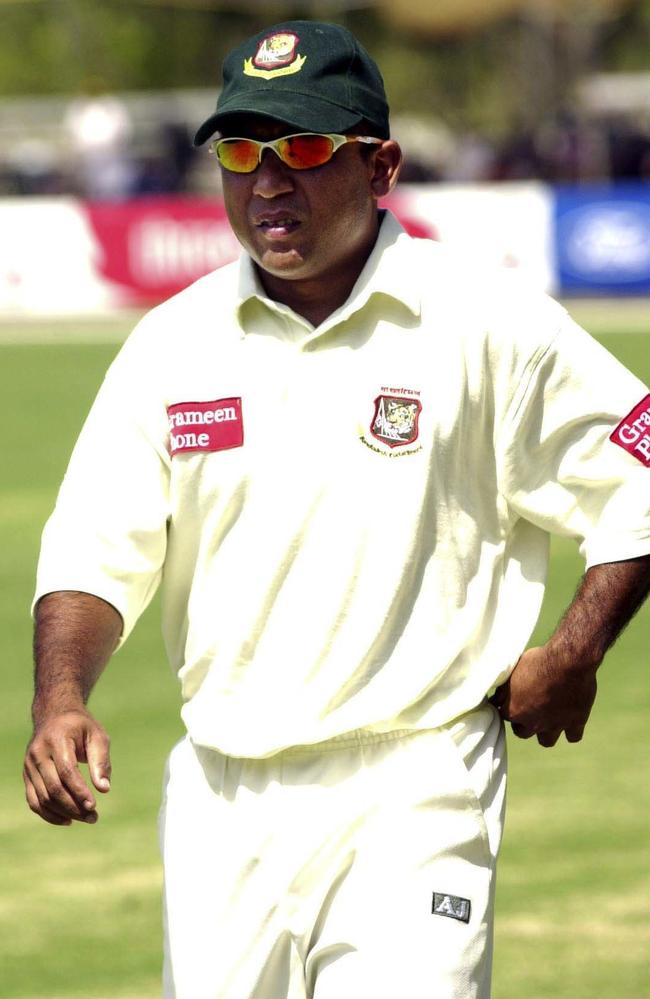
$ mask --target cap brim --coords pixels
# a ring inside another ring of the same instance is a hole
[[[317,99],[312,96],[284,91],[256,91],[238,95],[222,105],[199,127],[194,138],[194,146],[201,146],[217,132],[221,131],[228,118],[238,114],[252,114],[280,121],[300,130],[335,133],[344,132],[363,120],[361,115],[327,101]]]

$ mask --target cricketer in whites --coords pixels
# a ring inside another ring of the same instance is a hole
[[[216,110],[201,126],[194,142],[211,144],[232,229],[244,248],[240,260],[204,278],[144,316],[110,368],[76,446],[42,542],[35,599],[36,690],[24,775],[30,809],[54,825],[97,820],[96,799],[77,766],[86,759],[95,791],[110,790],[109,737],[85,706],[98,677],[163,580],[162,628],[169,658],[181,684],[186,737],[170,752],[159,832],[164,863],[164,997],[182,999],[486,999],[490,994],[495,866],[501,837],[505,789],[504,724],[547,747],[581,739],[596,693],[596,673],[606,651],[642,602],[650,581],[650,396],[646,387],[576,325],[559,304],[526,288],[513,272],[475,270],[433,241],[410,238],[378,203],[396,183],[402,154],[390,135],[384,84],[376,64],[347,29],[313,21],[290,21],[263,30],[228,54]],[[541,606],[551,532],[576,538],[587,568],[574,600],[544,646],[526,648]]]

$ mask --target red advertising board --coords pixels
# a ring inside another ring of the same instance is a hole
[[[239,251],[239,245],[230,228],[222,202],[215,199],[181,199],[153,198],[120,203],[86,203],[85,207],[90,225],[101,250],[97,268],[104,279],[119,287],[123,301],[135,305],[158,302],[177,292],[199,277],[234,259]]]
[[[151,198],[118,203],[85,203],[84,207],[99,250],[97,266],[101,277],[115,286],[122,304],[146,305],[158,302],[181,290],[194,280],[234,259],[241,249],[229,226],[224,206],[220,199],[188,198],[179,199]],[[433,236],[432,230],[421,222],[401,216],[401,221],[413,236]],[[394,206],[399,216],[399,202]]]

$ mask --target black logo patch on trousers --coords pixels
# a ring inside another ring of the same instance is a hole
[[[432,905],[432,914],[436,915],[445,916],[468,924],[470,919],[471,905],[470,900],[453,895],[434,892],[433,896]]]

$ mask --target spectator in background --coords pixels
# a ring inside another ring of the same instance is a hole
[[[650,136],[619,119],[609,123],[607,130],[612,179],[617,180],[648,180],[650,176]]]
[[[132,193],[134,184],[134,170],[129,147],[132,129],[129,113],[125,105],[118,97],[103,92],[103,86],[100,80],[92,80],[87,83],[87,95],[76,100],[72,103],[66,116],[65,125],[70,137],[80,193],[91,199],[104,200],[120,200]]]
[[[456,146],[453,158],[446,173],[445,180],[463,183],[469,183],[482,182],[491,179],[494,171],[496,154],[493,145],[487,137],[475,131],[467,131],[462,133],[457,137]]]
[[[6,156],[5,168],[0,183],[7,193],[21,195],[49,195],[61,193],[64,184],[55,152],[51,144],[39,138],[29,137],[21,140],[9,150]]]
[[[188,175],[195,157],[195,151],[187,126],[180,120],[169,119],[162,122],[157,130],[156,141],[157,152],[140,159],[138,163],[137,176],[134,183],[134,193],[138,195],[155,195],[184,193],[188,188]]]
[[[180,192],[186,189],[187,183],[187,176],[194,160],[196,152],[187,125],[179,121],[170,120],[164,123],[161,130],[165,160],[169,173],[169,180],[168,189],[172,192]]]

